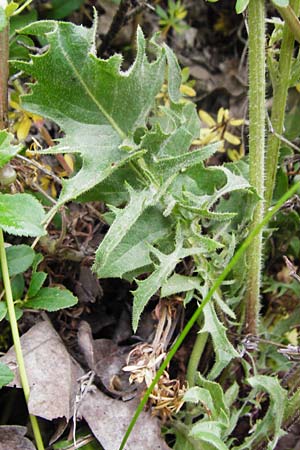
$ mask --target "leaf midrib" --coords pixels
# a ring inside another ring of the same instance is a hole
[[[61,39],[61,32],[58,26],[58,42],[62,53],[64,57],[66,62],[67,62],[77,78],[81,84],[83,88],[86,93],[96,105],[100,112],[101,112],[111,125],[117,132],[123,140],[127,136],[118,125],[115,121],[103,107],[96,98],[90,90],[88,86],[83,79],[67,53],[64,48]]]

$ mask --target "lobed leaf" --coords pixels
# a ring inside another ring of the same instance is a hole
[[[231,360],[240,356],[238,352],[234,348],[228,339],[226,333],[226,327],[222,324],[218,318],[216,313],[212,301],[205,306],[203,310],[204,318],[204,325],[200,332],[206,332],[210,333],[212,340],[215,353],[216,359],[215,363],[209,375],[209,379],[215,379],[220,373],[229,363]]]
[[[170,220],[164,217],[161,212],[157,207],[148,207],[137,219],[135,223],[128,230],[126,234],[119,242],[110,253],[109,257],[104,260],[109,242],[109,239],[104,242],[105,237],[96,254],[95,268],[97,267],[97,274],[100,278],[121,277],[126,278],[129,273],[131,278],[147,271],[153,264],[150,254],[149,244],[154,244],[158,239],[167,235],[170,230]]]
[[[166,62],[165,50],[157,47],[157,57],[151,64],[147,59],[145,51],[145,40],[141,30],[137,31],[137,55],[135,61],[129,70],[121,71],[122,56],[116,54],[107,60],[98,59],[95,54],[95,43],[96,21],[92,30],[69,23],[49,21],[40,21],[23,28],[22,33],[45,37],[50,46],[48,51],[40,56],[32,56],[32,62],[15,61],[13,65],[34,77],[37,81],[32,87],[32,93],[23,97],[23,105],[27,110],[51,119],[60,125],[66,135],[56,147],[47,150],[43,153],[79,153],[82,158],[82,168],[72,179],[64,181],[58,204],[74,199],[105,179],[121,166],[140,155],[134,151],[130,153],[120,147],[134,132],[137,127],[144,126],[164,79]]]
[[[266,413],[262,419],[257,421],[254,426],[253,431],[245,440],[243,444],[233,449],[234,450],[245,450],[251,448],[255,441],[265,439],[268,437],[268,442],[266,450],[274,450],[280,437],[286,433],[281,428],[285,407],[287,403],[287,391],[282,388],[277,378],[264,375],[257,375],[248,379],[249,383],[254,389],[269,393],[270,402]],[[273,439],[269,441],[269,436],[273,434]]]
[[[136,192],[129,188],[130,194],[130,200],[127,206],[123,209],[118,209],[114,208],[115,219],[96,252],[95,261],[93,269],[99,277],[108,276],[109,274],[107,268],[109,268],[111,264],[114,264],[114,252],[117,251],[116,257],[123,257],[125,252],[130,249],[131,244],[136,245],[135,236],[132,235],[133,242],[125,236],[132,230],[133,227],[140,228],[136,223],[149,206],[153,206],[157,203],[160,197],[161,193],[153,187],[148,190],[146,189],[140,192]],[[128,272],[128,264],[124,259],[125,265],[121,266],[119,260],[117,272],[122,273]],[[147,236],[151,230],[147,230],[143,239],[146,242]],[[122,244],[126,247],[122,249]]]
[[[151,248],[151,252],[160,263],[155,264],[155,269],[147,279],[143,280],[137,280],[138,288],[133,293],[134,297],[133,301],[132,324],[134,332],[137,330],[138,324],[142,313],[147,303],[150,299],[165,283],[174,270],[177,264],[184,258],[190,255],[199,253],[200,248],[188,248],[190,249],[183,248],[183,240],[180,238],[176,240],[176,245],[174,251],[167,255],[163,254],[157,249],[153,247]]]

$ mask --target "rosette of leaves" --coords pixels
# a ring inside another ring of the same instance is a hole
[[[81,167],[74,177],[64,182],[57,207],[73,199],[88,200],[104,200],[111,208],[106,217],[111,227],[98,248],[93,269],[100,278],[117,277],[131,280],[142,274],[149,274],[143,281],[137,280],[137,288],[133,293],[133,329],[136,330],[143,310],[150,298],[171,281],[179,262],[185,258],[193,258],[195,265],[195,276],[177,278],[172,292],[190,292],[192,285],[202,295],[204,278],[209,284],[233,251],[238,240],[238,226],[230,228],[229,224],[237,215],[238,208],[232,202],[227,209],[222,199],[234,192],[251,197],[249,183],[243,175],[229,167],[205,167],[203,162],[218,150],[218,142],[191,152],[191,144],[199,132],[200,123],[194,104],[181,101],[180,86],[181,78],[179,65],[173,53],[166,45],[160,46],[151,40],[152,61],[147,58],[145,40],[141,29],[137,33],[137,55],[133,64],[127,71],[121,70],[122,58],[118,54],[106,60],[97,58],[95,50],[95,28],[88,29],[68,23],[41,21],[22,30],[25,34],[43,35],[51,46],[43,55],[32,57],[31,63],[16,61],[15,66],[29,74],[36,80],[29,95],[23,97],[24,107],[28,110],[54,120],[66,134],[54,148],[48,149],[44,153],[77,153],[81,158]],[[205,330],[221,337],[223,350],[225,339],[229,349],[224,358],[221,350],[217,356],[214,377],[237,354],[225,336],[225,331],[212,306],[207,312]],[[166,81],[170,101],[167,106],[155,107],[155,98]],[[208,267],[209,279],[199,267]],[[210,329],[208,317],[213,317],[214,321]],[[221,302],[226,312],[232,314],[225,304]],[[218,339],[213,342],[217,350]],[[217,327],[221,333],[214,333]],[[233,243],[227,248],[228,241]],[[220,223],[224,231],[220,231]]]

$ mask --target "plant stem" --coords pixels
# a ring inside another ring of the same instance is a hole
[[[3,281],[6,295],[6,299],[11,329],[16,357],[22,386],[26,403],[28,404],[30,393],[30,389],[25,367],[17,323],[15,312],[11,286],[8,269],[2,229],[0,227],[0,257]],[[36,443],[38,450],[44,450],[44,447],[38,423],[37,418],[29,413],[30,419]]]
[[[280,135],[283,133],[284,121],[287,96],[288,92],[294,45],[294,35],[287,23],[284,26],[282,42],[280,53],[278,72],[274,81],[273,90],[273,102],[271,116],[271,121],[274,132]],[[268,208],[271,204],[275,185],[278,161],[280,145],[280,139],[274,134],[269,134],[266,156],[266,168],[265,191],[265,207]],[[291,0],[291,6],[297,15],[299,12],[300,4],[300,0]]]
[[[214,294],[238,262],[247,249],[252,246],[255,238],[263,229],[270,220],[282,206],[300,187],[300,182],[297,183],[284,194],[272,209],[267,212],[262,221],[253,228],[236,252],[228,264],[216,280],[203,300],[201,304],[194,313],[184,328],[169,352],[166,358],[161,365],[157,372],[155,377],[146,391],[134,414],[121,443],[119,450],[123,450],[134,426],[139,416],[147,402],[150,395],[164,371],[167,367],[196,321],[198,320],[206,304],[210,301]]]
[[[9,53],[9,26],[7,25],[0,33],[0,130],[1,130],[7,127],[7,120],[8,98],[8,94],[7,83],[9,70],[8,65]]]
[[[255,229],[258,224],[262,221],[264,212],[264,158],[265,136],[265,19],[264,0],[250,0],[248,10],[249,42],[249,157],[250,183],[256,190],[261,199],[259,201],[255,209],[250,230]],[[260,303],[259,297],[260,293],[262,249],[262,230],[253,240],[251,247],[247,252],[248,274],[248,281],[246,295],[246,332],[255,335],[257,334],[258,322]]]
[[[189,388],[193,387],[195,384],[195,377],[201,357],[208,338],[208,333],[206,332],[202,332],[204,333],[198,333],[189,359],[187,370],[187,379]]]

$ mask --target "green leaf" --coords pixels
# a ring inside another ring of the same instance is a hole
[[[11,282],[12,292],[13,298],[14,300],[18,300],[22,298],[23,296],[24,291],[25,287],[25,282],[23,274],[20,273],[13,278]]]
[[[136,280],[138,287],[133,293],[134,297],[133,303],[132,326],[135,333],[137,329],[140,317],[147,303],[150,299],[166,282],[168,278],[172,273],[176,266],[183,258],[200,252],[198,248],[191,248],[187,249],[183,248],[183,242],[181,237],[176,239],[176,246],[173,252],[167,255],[162,253],[157,249],[151,246],[151,252],[160,263],[155,264],[155,269],[151,275],[145,280]]]
[[[8,24],[8,23],[5,11],[1,5],[0,7],[0,31],[1,33],[4,29]]]
[[[0,388],[6,385],[12,381],[13,381],[14,377],[14,373],[5,365],[1,362],[0,363]]]
[[[255,423],[250,435],[247,437],[242,445],[234,448],[236,450],[246,450],[252,447],[252,444],[259,439],[268,439],[266,450],[273,450],[276,446],[279,438],[285,434],[281,427],[285,408],[288,401],[287,395],[287,391],[282,388],[277,378],[264,375],[257,375],[248,379],[248,383],[255,389],[269,394],[270,400],[267,411],[263,418]],[[273,439],[269,440],[272,433]]]
[[[96,258],[95,267],[98,267],[97,271],[97,275],[101,278],[115,277],[126,278],[126,273],[130,272],[130,278],[146,271],[148,267],[154,265],[150,255],[150,251],[149,244],[152,244],[169,233],[170,225],[170,220],[164,217],[159,209],[154,207],[148,207],[141,215],[127,232],[126,234],[114,248],[112,251],[108,249],[109,239],[101,244],[96,254]],[[105,261],[103,256],[109,251],[109,256]]]
[[[202,388],[198,386],[195,386],[191,388],[184,394],[184,400],[185,402],[189,402],[197,404],[199,403],[204,406],[205,410],[209,410],[211,412],[210,413],[215,410],[214,402],[209,391],[206,389]]]
[[[13,195],[0,193],[0,227],[5,231],[11,234],[21,236],[40,236],[46,234],[41,224],[44,219],[44,211],[40,203],[32,196],[28,194],[15,194]]]
[[[289,0],[272,0],[272,2],[276,5],[274,6],[281,7],[287,7],[289,4]]]
[[[249,2],[249,0],[237,0],[236,2],[235,9],[237,14],[239,14],[245,11],[245,10],[248,6]]]
[[[130,200],[127,206],[123,209],[112,209],[116,216],[114,221],[99,247],[96,253],[93,269],[99,277],[109,276],[108,268],[112,265],[115,257],[114,252],[117,250],[116,257],[124,257],[124,251],[129,250],[131,245],[130,238],[124,241],[127,234],[131,231],[133,227],[139,228],[136,222],[149,206],[153,206],[158,202],[160,194],[154,187],[149,190],[144,190],[140,192],[136,192],[129,188],[130,192]],[[125,266],[120,266],[120,262],[117,263],[117,273],[121,274],[129,271],[126,261],[124,259]],[[146,231],[146,236],[152,230]],[[131,244],[136,245],[136,240]],[[122,240],[125,247],[122,248]],[[143,240],[145,241],[145,236]]]
[[[219,143],[214,143],[203,148],[188,152],[178,156],[165,157],[165,158],[154,159],[151,167],[155,173],[165,180],[173,174],[177,172],[183,171],[200,163],[201,162],[206,160],[214,154],[218,149],[220,145]],[[178,143],[178,130],[174,139]],[[183,145],[187,145],[184,142]]]
[[[198,438],[200,441],[210,443],[213,447],[211,448],[218,450],[229,450],[229,449],[218,436],[217,432],[219,424],[218,422],[210,422],[200,422],[193,426],[189,434],[191,436],[194,438]]]
[[[17,30],[22,28],[38,19],[37,9],[35,7],[29,11],[24,14],[24,13],[13,16],[10,17],[10,24],[9,31],[10,35],[9,52],[10,59],[29,59],[29,52],[28,47],[32,47],[36,44],[28,36],[24,36],[16,35]],[[11,3],[7,6],[10,6],[14,3]],[[14,4],[18,8],[18,4]]]
[[[82,158],[82,168],[74,177],[64,182],[58,206],[84,193],[105,179],[125,163],[140,156],[136,151],[130,153],[120,147],[134,132],[137,127],[144,126],[157,95],[163,82],[166,64],[165,51],[157,47],[157,59],[150,63],[145,54],[145,40],[139,28],[137,35],[137,57],[131,68],[125,72],[121,71],[122,57],[116,54],[107,60],[98,59],[95,55],[95,44],[96,22],[93,30],[67,23],[59,23],[51,21],[41,21],[24,28],[21,33],[45,36],[50,45],[49,50],[41,56],[33,56],[30,63],[15,61],[15,66],[33,76],[37,81],[32,87],[32,93],[23,97],[24,107],[28,110],[57,122],[66,135],[56,147],[46,150],[45,153],[79,153]]]
[[[199,371],[196,375],[196,383],[204,388],[209,391],[214,401],[214,408],[212,409],[213,419],[218,420],[222,422],[227,425],[229,423],[229,419],[230,411],[227,405],[225,400],[225,396],[222,388],[219,383],[212,381],[208,380],[201,376]]]
[[[172,50],[166,45],[163,47],[165,48],[168,65],[168,91],[171,101],[176,103],[179,102],[181,95],[180,93],[181,77],[180,67],[176,58]]]
[[[205,306],[203,311],[204,315],[204,325],[200,332],[208,332],[211,336],[216,357],[215,363],[209,375],[209,379],[215,379],[220,373],[229,363],[233,358],[238,358],[240,355],[234,348],[228,339],[226,333],[226,329],[223,325],[218,318],[216,313],[212,301]]]
[[[173,295],[177,293],[186,292],[195,289],[199,289],[200,283],[201,280],[194,277],[186,276],[175,273],[165,282],[161,289],[161,297],[167,297]]]
[[[7,313],[7,309],[6,302],[4,301],[0,301],[0,322],[4,319]]]
[[[218,189],[214,189],[214,192],[211,194],[207,194],[196,196],[189,193],[188,198],[196,203],[199,208],[203,207],[204,205],[209,209],[222,197],[225,195],[235,191],[240,191],[249,190],[251,193],[251,187],[248,181],[241,175],[237,175],[227,168],[222,166],[205,169],[211,172],[213,171],[220,172],[220,176],[223,172],[226,178],[226,181],[224,185]]]
[[[21,149],[21,145],[11,145],[11,142],[13,138],[12,134],[2,130],[0,132],[0,168],[2,167],[14,157]]]
[[[30,298],[36,296],[39,291],[44,283],[47,277],[47,274],[44,272],[34,272],[32,275],[27,293],[27,297]]]
[[[155,129],[146,134],[142,141],[142,148],[151,149],[150,153],[154,160],[158,158],[177,157],[187,152],[194,138],[199,135],[200,127],[200,122],[194,104],[190,103],[186,103],[182,104],[173,104],[169,107],[160,107],[160,113],[153,122],[157,124]]]
[[[64,308],[68,308],[73,306],[77,304],[78,300],[69,290],[65,289],[61,289],[57,287],[48,287],[46,288],[41,288],[36,296],[31,298],[24,303],[24,307],[29,308],[38,309],[42,309],[46,310],[50,312],[56,311]]]
[[[6,248],[7,262],[8,263],[9,275],[12,276],[23,273],[32,265],[34,258],[35,252],[30,246],[23,244],[19,245],[16,245]]]

